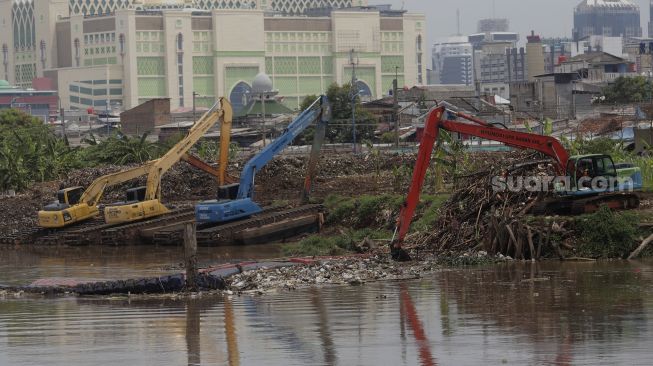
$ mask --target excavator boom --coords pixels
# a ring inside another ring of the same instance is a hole
[[[409,193],[401,209],[392,243],[392,257],[398,260],[409,260],[408,254],[401,249],[403,242],[411,224],[416,207],[418,203],[425,176],[430,162],[432,152],[440,129],[500,142],[512,147],[536,150],[554,159],[556,163],[556,168],[560,174],[564,174],[567,163],[570,157],[567,151],[558,140],[552,137],[509,130],[495,127],[486,122],[463,113],[448,110],[442,105],[429,112],[425,124],[424,135],[420,144]],[[465,123],[444,119],[447,112],[452,115],[466,119],[475,124]]]
[[[105,219],[108,224],[115,224],[139,220],[162,215],[170,211],[160,202],[161,192],[161,178],[174,164],[183,159],[195,143],[219,120],[223,121],[222,140],[228,139],[233,113],[230,103],[224,98],[220,98],[200,119],[190,130],[187,136],[180,141],[153,165],[149,168],[147,183],[144,189],[144,194],[141,198],[136,194],[128,198],[127,202],[120,203],[105,207]],[[227,153],[221,154],[224,160],[220,167],[219,175],[226,171],[226,160],[228,156],[228,143],[223,143],[220,150],[227,149]],[[202,167],[204,165],[199,163],[191,158],[191,164]],[[219,176],[218,180],[224,180],[223,176]]]
[[[283,133],[270,144],[248,161],[241,174],[240,181],[235,199],[223,200],[214,200],[202,202],[195,207],[196,215],[196,222],[204,224],[214,224],[241,219],[262,212],[261,208],[253,201],[255,177],[257,173],[318,118],[318,125],[316,132],[314,145],[309,164],[309,178],[314,174],[314,166],[317,162],[319,150],[314,150],[321,147],[325,129],[330,117],[330,106],[326,96],[321,96],[310,106],[291,122]],[[304,196],[306,198],[311,184],[310,179],[305,184]]]

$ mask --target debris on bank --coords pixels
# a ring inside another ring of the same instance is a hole
[[[418,260],[408,263],[400,263],[391,260],[388,251],[380,250],[373,254],[339,257],[298,258],[225,264],[200,270],[196,287],[201,291],[226,291],[230,293],[259,293],[278,290],[294,290],[313,286],[336,285],[361,285],[368,282],[415,279],[451,264],[462,265],[472,265],[487,264],[512,260],[502,256],[492,257],[483,252],[446,257],[423,256]],[[120,280],[91,280],[56,278],[39,279],[27,286],[0,287],[0,296],[27,294],[48,295],[136,295],[171,294],[185,292],[187,288],[184,273],[156,277]]]
[[[515,192],[509,191],[496,191],[493,182],[494,177],[521,176],[519,177],[556,176],[552,163],[539,159],[537,154],[523,153],[518,155],[508,156],[503,160],[492,162],[482,171],[463,177],[459,177],[456,183],[457,188],[446,203],[440,208],[438,219],[433,230],[415,235],[412,241],[419,247],[441,253],[447,251],[463,252],[471,250],[477,251],[483,250],[492,255],[500,254],[511,256],[518,259],[538,259],[541,255],[543,247],[550,245],[548,239],[552,226],[544,227],[544,221],[524,220],[528,212],[536,203],[545,198],[541,192],[532,192],[521,189]]]

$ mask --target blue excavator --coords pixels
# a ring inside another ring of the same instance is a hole
[[[196,222],[200,225],[220,224],[246,218],[263,212],[262,208],[253,201],[255,181],[255,175],[317,119],[317,124],[309,164],[308,173],[305,181],[303,197],[307,196],[314,173],[318,155],[325,136],[326,126],[329,122],[331,114],[330,103],[325,95],[319,97],[305,110],[291,122],[281,135],[247,162],[242,171],[239,183],[219,187],[218,199],[201,202],[195,206]]]

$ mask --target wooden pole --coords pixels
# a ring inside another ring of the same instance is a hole
[[[184,250],[186,274],[186,286],[189,291],[197,291],[197,279],[198,275],[197,266],[197,251],[196,228],[196,223],[186,223],[184,230]]]

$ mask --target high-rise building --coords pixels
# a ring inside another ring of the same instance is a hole
[[[649,38],[653,38],[653,0],[651,0],[649,8],[650,20],[648,24],[648,36]]]
[[[574,28],[572,33],[575,41],[592,35],[612,37],[642,37],[642,29],[640,23],[640,11],[639,6],[635,4],[630,0],[584,0],[574,9]]]
[[[502,18],[488,18],[486,19],[482,19],[478,21],[477,30],[478,33],[497,32],[508,32],[509,28],[509,23],[508,19]]]
[[[484,83],[508,83],[518,81],[525,81],[527,76],[527,71],[526,54],[524,48],[511,47],[510,43],[496,42],[489,44],[485,44],[481,50],[475,51],[476,65],[477,66],[476,75],[477,81]]]
[[[458,84],[471,85],[473,81],[472,45],[468,41],[468,36],[455,36],[434,44],[432,54],[432,64],[435,80],[430,81],[435,84]]]
[[[297,108],[305,96],[322,93],[333,83],[345,84],[352,79],[351,49],[356,52],[356,74],[364,94],[379,97],[391,90],[397,73],[400,87],[425,83],[426,65],[422,59],[426,27],[424,15],[373,7],[358,7],[334,10],[319,16],[280,16],[258,8],[244,7],[240,1],[227,1],[234,9],[189,10],[177,8],[190,4],[205,4],[210,0],[0,0],[0,44],[3,54],[3,78],[15,85],[30,87],[33,78],[44,76],[53,80],[65,108],[86,109],[91,106],[101,110],[117,104],[129,109],[149,99],[169,97],[173,108],[189,107],[195,92],[197,106],[210,106],[219,95],[229,97],[234,105],[242,103],[244,95],[250,94],[252,81],[259,72],[267,73],[289,107]],[[124,7],[102,12],[86,8],[87,15],[71,13],[75,6],[82,4],[120,4]],[[256,0],[257,6],[274,1]],[[304,0],[303,4],[324,3]],[[347,3],[358,4],[356,0]]]

